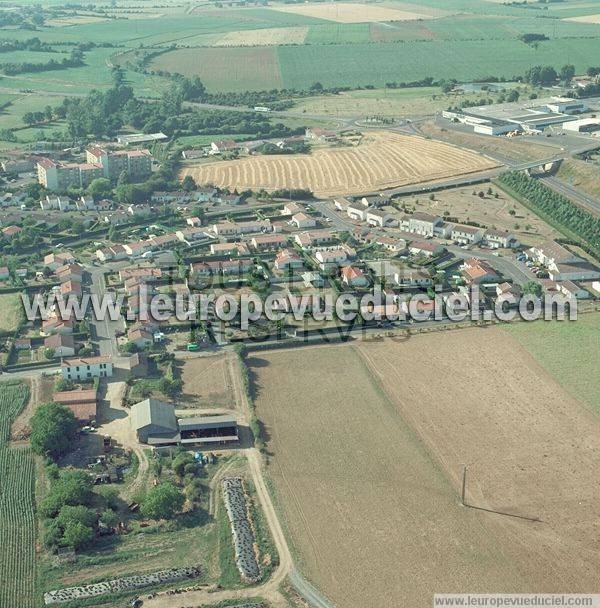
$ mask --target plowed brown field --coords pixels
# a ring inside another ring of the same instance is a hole
[[[381,131],[370,132],[359,146],[320,149],[309,155],[267,156],[257,156],[235,160],[185,166],[180,176],[191,175],[198,184],[213,184],[219,187],[242,190],[247,189],[272,191],[282,189],[308,189],[321,197],[356,194],[423,182],[443,179],[493,168],[499,164],[488,158],[451,145],[419,137]]]
[[[393,341],[259,353],[249,360],[256,379],[257,413],[264,423],[270,451],[269,469],[300,568],[338,608],[431,607],[434,592],[583,592],[597,589],[600,487],[594,479],[600,463],[600,421],[564,391],[515,340],[499,328],[419,336],[401,344]],[[461,507],[459,497],[463,462],[469,464],[467,501],[480,509]],[[539,518],[538,523],[514,516]]]

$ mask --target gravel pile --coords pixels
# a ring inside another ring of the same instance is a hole
[[[153,573],[128,577],[79,587],[72,587],[48,592],[44,594],[44,600],[46,605],[65,602],[112,593],[117,593],[150,586],[155,586],[188,578],[198,578],[201,573],[200,569],[195,567],[185,567],[165,570]]]
[[[257,582],[260,577],[260,572],[257,562],[254,547],[254,534],[249,520],[247,504],[242,479],[238,477],[232,477],[222,479],[223,494],[227,513],[230,521],[234,544],[237,566],[243,578],[249,582]]]

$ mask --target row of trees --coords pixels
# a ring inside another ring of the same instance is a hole
[[[52,59],[45,63],[33,63],[29,62],[9,63],[0,63],[0,69],[7,75],[14,75],[24,73],[31,73],[47,71],[67,69],[75,67],[85,66],[83,52],[80,48],[74,48],[71,52],[69,57],[66,57],[59,61]]]
[[[567,198],[553,191],[540,182],[528,176],[524,173],[516,171],[504,172],[499,178],[499,182],[527,200],[545,214],[578,236],[596,251],[596,253],[600,253],[600,218],[595,217],[586,211],[577,206]]]

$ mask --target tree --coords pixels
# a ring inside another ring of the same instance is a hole
[[[570,64],[565,64],[560,70],[559,76],[561,81],[568,83],[572,80],[576,73],[574,65]]]
[[[184,191],[190,192],[195,190],[197,186],[195,181],[193,177],[190,175],[186,175],[183,180],[182,183],[182,187]]]
[[[78,549],[91,543],[94,538],[94,533],[93,529],[79,522],[70,522],[64,529],[62,540],[62,544],[73,549]]]
[[[168,519],[173,517],[182,508],[184,501],[184,497],[180,490],[171,483],[166,482],[158,485],[150,489],[143,500],[141,506],[141,512],[145,517],[153,519]]]
[[[48,455],[56,459],[71,450],[76,436],[78,423],[72,411],[65,406],[55,403],[46,403],[39,407],[32,416],[30,424],[31,428],[30,442],[33,449],[37,454]]]
[[[188,452],[183,452],[175,457],[172,463],[171,467],[178,477],[182,478],[186,471],[186,466],[191,463],[195,465],[193,456]]]
[[[90,477],[85,471],[79,470],[63,470],[58,478],[51,485],[50,490],[40,505],[40,512],[42,516],[47,518],[54,517],[58,514],[65,505],[75,506],[88,504],[91,500],[92,494],[91,488],[92,484]]]
[[[536,281],[531,280],[533,281],[529,281],[522,285],[522,291],[523,295],[531,294],[541,298],[542,292],[542,288],[541,284]]]
[[[64,391],[71,391],[75,389],[75,384],[70,380],[61,377],[56,380],[55,385],[55,390],[59,392]]]
[[[89,185],[87,189],[88,193],[94,196],[105,197],[109,195],[111,191],[111,185],[110,181],[106,178],[97,178],[92,181]]]
[[[80,523],[88,527],[94,527],[98,520],[98,514],[92,509],[82,505],[64,505],[55,519],[64,530],[71,523]]]

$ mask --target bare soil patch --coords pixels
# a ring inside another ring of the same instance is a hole
[[[564,391],[511,337],[498,328],[421,336],[405,342],[390,341],[262,353],[250,359],[256,385],[256,403],[272,455],[268,468],[303,572],[337,605],[353,608],[368,606],[430,606],[433,592],[578,591],[595,588],[599,558],[594,539],[599,512],[600,487],[591,479],[600,462],[600,422]],[[469,463],[467,501],[484,509],[542,519],[537,522],[461,506],[459,498],[462,463]]]
[[[278,11],[324,19],[341,23],[354,23],[388,21],[402,21],[424,19],[431,18],[430,14],[418,7],[407,7],[408,10],[402,10],[402,5],[395,7],[370,4],[337,2],[333,3],[316,3],[276,6],[270,7]]]
[[[191,358],[184,361],[181,369],[183,384],[183,396],[177,407],[210,408],[214,407],[218,408],[235,409],[235,398],[228,361],[226,355],[219,355],[215,356]]]

